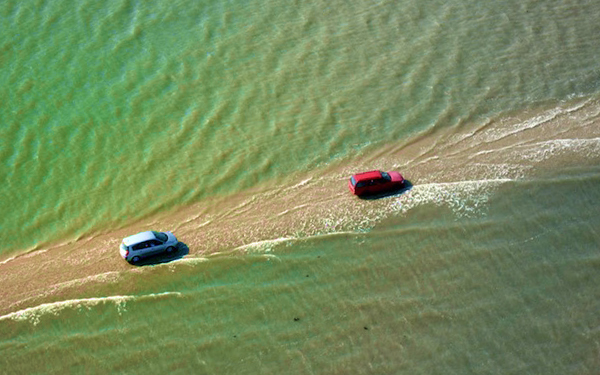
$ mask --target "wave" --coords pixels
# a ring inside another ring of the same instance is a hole
[[[592,98],[579,103],[575,103],[567,107],[556,107],[541,113],[528,119],[511,124],[505,124],[505,126],[499,127],[488,128],[487,131],[480,133],[482,135],[481,140],[485,142],[495,142],[519,133],[542,126],[556,120],[561,116],[565,116],[574,113],[583,109],[592,102]]]
[[[463,137],[455,132],[442,136],[423,138],[402,149],[393,144],[379,152],[376,160],[366,156],[290,176],[288,179],[231,195],[227,195],[182,208],[171,214],[150,217],[146,223],[136,223],[135,228],[152,225],[156,227],[176,230],[178,237],[190,248],[190,254],[177,261],[186,264],[205,261],[220,252],[226,256],[237,253],[271,253],[296,241],[324,235],[368,232],[388,217],[407,214],[410,210],[429,204],[448,207],[458,217],[470,217],[486,214],[491,197],[501,186],[534,176],[542,162],[553,163],[596,163],[600,154],[600,136],[597,125],[600,111],[600,103],[587,101],[584,105],[562,106],[567,108],[551,110],[540,120],[512,119],[523,131],[490,143],[484,142],[482,136],[494,133],[494,128],[504,128],[499,121],[489,121],[481,130],[459,129],[472,136]],[[39,251],[31,254],[31,264],[43,264],[43,257],[33,257],[35,253],[51,257],[60,256],[85,245],[84,258],[74,260],[70,267],[77,267],[83,262],[104,262],[102,269],[110,272],[101,275],[70,280],[75,274],[61,269],[56,272],[65,273],[35,296],[49,299],[56,291],[76,286],[89,281],[114,282],[126,268],[119,259],[109,265],[105,260],[115,258],[117,243],[127,229],[118,232],[108,233],[75,242],[51,254]],[[411,182],[411,188],[398,194],[373,200],[362,200],[350,194],[346,187],[348,175],[361,170],[376,169],[388,170],[392,167],[402,172]],[[11,291],[4,304],[5,312],[22,307],[23,297]],[[7,279],[26,279],[31,276],[22,268],[13,267]],[[7,259],[0,264],[9,268],[11,260]],[[544,126],[531,126],[542,121]]]
[[[403,215],[414,208],[427,204],[444,205],[450,208],[458,217],[471,216],[477,214],[484,207],[493,191],[501,185],[516,180],[508,178],[499,178],[495,179],[470,180],[441,183],[429,183],[416,185],[401,194],[382,198],[375,201],[358,201],[360,209],[353,211],[349,205],[357,205],[356,200],[340,202],[332,209],[328,211],[323,211],[323,205],[319,203],[305,207],[306,210],[314,213],[314,222],[307,222],[304,226],[307,230],[299,232],[294,235],[265,240],[256,241],[236,247],[231,252],[242,251],[249,253],[266,253],[273,252],[278,246],[289,245],[294,242],[334,235],[355,235],[371,230],[379,221],[387,216],[397,214]]]
[[[488,201],[493,189],[497,188],[502,184],[513,182],[513,179],[506,178],[492,179],[438,183],[432,183],[414,186],[412,190],[401,196],[393,203],[397,206],[397,210],[403,213],[422,205],[427,204],[445,205],[452,209],[457,216],[469,216],[478,212]]]
[[[287,243],[291,241],[297,240],[297,238],[289,237],[279,238],[275,239],[259,241],[251,243],[236,247],[234,250],[242,250],[248,252],[254,251],[265,252],[269,252],[273,250],[277,246],[283,243]]]
[[[63,310],[68,309],[84,308],[89,309],[102,304],[113,303],[120,314],[124,311],[126,303],[132,301],[138,301],[150,299],[160,299],[173,296],[180,297],[181,292],[164,292],[155,294],[139,295],[112,296],[87,298],[66,300],[43,304],[33,307],[28,308],[0,316],[0,321],[10,320],[17,321],[27,321],[35,325],[39,324],[41,317],[45,315],[51,315],[58,316]]]
[[[587,158],[596,157],[600,154],[600,138],[590,138],[586,139],[559,139],[539,142],[523,147],[517,148],[514,152],[519,154],[522,158],[531,162],[540,162],[549,159],[554,156],[568,152],[575,152]]]

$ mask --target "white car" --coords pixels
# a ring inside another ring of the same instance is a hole
[[[124,238],[120,246],[120,255],[126,260],[131,263],[135,263],[145,257],[165,252],[168,253],[175,253],[178,242],[177,238],[170,232],[146,231]]]

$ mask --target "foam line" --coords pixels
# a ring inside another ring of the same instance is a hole
[[[452,182],[438,183],[430,183],[413,186],[411,190],[404,194],[394,201],[397,210],[404,212],[423,204],[431,203],[441,205],[446,205],[452,209],[454,213],[460,216],[475,214],[473,213],[488,200],[489,196],[488,188],[493,188],[505,183],[515,181],[506,177],[496,179],[470,180]]]
[[[280,238],[255,242],[237,247],[233,250],[243,250],[247,251],[251,249],[260,249],[268,252],[276,245],[285,242],[295,240],[295,238],[291,237],[284,237]]]
[[[488,136],[485,142],[491,142],[498,141],[512,135],[531,129],[538,127],[554,120],[563,115],[570,114],[583,108],[590,100],[582,103],[579,103],[567,108],[555,108],[516,124],[500,129],[494,129],[493,131],[489,129],[483,134]]]
[[[12,257],[5,259],[7,260],[1,261],[0,260],[0,265],[6,264],[7,263],[17,258],[17,256],[12,256]]]
[[[132,295],[99,297],[76,299],[55,302],[42,304],[37,306],[28,308],[0,316],[0,321],[6,320],[23,321],[27,320],[36,325],[38,324],[42,315],[47,314],[57,315],[63,310],[68,308],[83,307],[89,309],[94,306],[104,303],[111,302],[115,304],[119,310],[123,309],[126,302],[135,300],[139,300],[159,298],[167,296],[181,296],[180,292],[165,292],[163,293],[151,294],[138,296]]]

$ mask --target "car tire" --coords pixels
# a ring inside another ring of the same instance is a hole
[[[134,256],[131,260],[132,263],[136,263],[139,262],[140,258],[139,256]]]
[[[166,248],[166,253],[170,254],[174,252],[175,250],[176,249],[172,246],[170,246]]]

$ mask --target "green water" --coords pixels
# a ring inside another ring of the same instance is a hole
[[[4,214],[0,220],[0,373],[157,373],[490,374],[594,374],[600,369],[598,304],[599,226],[596,203],[600,197],[600,125],[597,4],[591,1],[516,2],[489,4],[464,0],[422,2],[406,1],[357,2],[162,2],[4,1],[0,6],[0,202]],[[182,242],[179,260],[133,268],[119,258],[117,247],[123,237],[147,229],[172,230]],[[412,184],[410,191],[377,200],[351,198],[345,184],[350,174],[369,169],[400,170]]]
[[[418,214],[387,219],[368,233],[335,235],[281,244],[268,253],[210,258],[202,263],[182,262],[122,275],[117,283],[87,290],[88,295],[114,295],[117,290],[128,296],[98,301],[84,300],[42,307],[0,321],[3,332],[3,367],[16,373],[49,372],[97,372],[162,373],[166,372],[197,373],[434,373],[532,373],[537,374],[594,373],[598,367],[598,253],[594,243],[598,243],[598,217],[590,203],[598,199],[599,170],[594,167],[585,179],[573,181],[571,173],[531,181],[507,184],[489,204],[489,212],[483,217],[457,220],[451,209],[430,205],[421,207]]]
[[[4,213],[2,224],[3,253],[15,253],[44,243],[118,226],[153,213],[221,194],[230,194],[293,172],[311,170],[381,144],[404,141],[407,136],[430,129],[484,122],[487,117],[544,101],[594,93],[598,88],[596,24],[591,16],[595,4],[504,4],[499,8],[468,2],[443,2],[421,5],[411,2],[285,4],[277,2],[211,3],[161,2],[153,6],[117,0],[99,5],[84,2],[6,3],[2,6],[2,49],[0,130]]]

